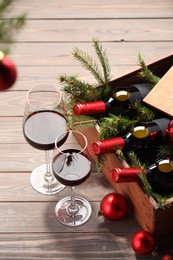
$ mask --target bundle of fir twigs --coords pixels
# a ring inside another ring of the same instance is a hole
[[[128,132],[136,122],[153,120],[155,116],[155,112],[151,109],[140,102],[136,103],[135,106],[137,117],[131,119],[120,114],[116,115],[110,114],[106,117],[80,116],[75,116],[72,112],[72,108],[75,103],[88,102],[99,100],[108,101],[112,92],[112,88],[110,78],[110,67],[106,51],[102,46],[101,42],[98,39],[94,38],[92,44],[99,62],[95,61],[91,56],[75,47],[71,55],[81,64],[82,68],[83,67],[91,73],[97,83],[91,84],[87,82],[80,80],[77,75],[62,75],[58,78],[66,94],[65,104],[64,105],[69,125],[72,129],[80,125],[80,128],[89,128],[96,125],[99,125],[99,139],[106,139],[118,136],[122,136]],[[169,206],[171,205],[166,202],[173,194],[165,195],[163,196],[154,192],[145,174],[141,174],[140,178],[144,191],[148,196],[152,196],[157,202],[160,207]],[[138,54],[138,64],[140,67],[140,71],[138,75],[139,78],[151,83],[155,85],[159,82],[160,78],[155,75],[149,70],[140,54]],[[144,170],[149,165],[141,163],[136,154],[132,151],[128,153],[128,158],[125,158],[122,151],[118,150],[117,155],[120,160],[126,160],[130,167],[140,167]],[[158,146],[157,156],[161,157],[169,155],[173,155],[173,150],[166,146]],[[105,155],[100,155],[97,160],[97,165],[100,171],[104,161]]]

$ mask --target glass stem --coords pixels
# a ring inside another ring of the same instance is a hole
[[[54,177],[51,171],[50,164],[50,155],[49,150],[47,150],[45,151],[46,163],[46,172],[44,178],[48,185],[48,192],[52,191],[51,190],[51,185],[53,181]]]
[[[71,203],[68,208],[68,214],[72,216],[73,217],[78,213],[79,209],[77,203],[76,205],[75,196],[75,190],[74,192],[75,188],[73,185],[71,188]]]

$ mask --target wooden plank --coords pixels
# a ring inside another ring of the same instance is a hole
[[[92,84],[95,83],[95,79],[92,77],[90,73],[81,66],[77,64],[70,66],[66,65],[58,66],[49,66],[49,69],[46,65],[44,66],[17,66],[18,74],[18,78],[16,82],[10,90],[28,90],[33,86],[42,82],[49,83],[56,85],[58,85],[61,89],[61,86],[59,86],[59,76],[64,74],[71,75],[78,75],[78,78],[85,81],[92,83]],[[131,66],[119,65],[121,66],[116,65],[115,66],[111,66],[111,76],[115,78],[116,77],[126,74],[127,71],[136,69],[135,67],[130,65]]]
[[[9,18],[13,15],[25,12],[27,12],[28,18],[36,18],[43,19],[47,18],[52,19],[56,18],[60,19],[79,18],[85,19],[106,18],[108,19],[113,18],[137,18],[150,17],[154,18],[167,17],[172,17],[173,10],[172,1],[170,0],[165,0],[163,5],[163,0],[158,0],[157,4],[148,0],[139,1],[141,0],[131,1],[127,0],[123,1],[119,0],[101,0],[103,1],[95,0],[88,0],[84,1],[78,0],[73,1],[73,3],[69,0],[62,1],[48,0],[50,1],[43,0],[40,6],[40,2],[32,0],[29,1],[15,0],[11,11],[10,9],[7,15]]]
[[[10,117],[17,116],[23,116],[24,112],[26,95],[26,91],[16,92],[10,91],[0,92],[1,97],[0,108],[0,116],[12,116]],[[20,122],[22,123],[22,121]],[[21,125],[22,128],[22,124]]]
[[[73,234],[73,238],[67,233],[44,233],[40,234],[36,233],[30,234],[0,234],[0,240],[1,244],[0,251],[0,259],[16,259],[21,260],[25,259],[60,260],[70,259],[73,260],[82,259],[86,260],[93,259],[99,260],[100,259],[133,260],[136,258],[134,253],[130,245],[130,240],[132,235],[133,234],[129,233],[125,236],[122,232],[112,233],[95,233],[86,231],[85,233],[80,232]],[[143,260],[154,259],[150,256],[144,256],[139,258]]]
[[[30,183],[30,176],[31,172],[26,172],[14,173],[16,172],[10,173],[0,173],[0,181],[1,185],[0,194],[0,201],[3,202],[22,202],[51,201],[57,202],[60,197],[69,195],[71,189],[68,187],[61,191],[61,193],[49,196],[45,196],[35,191],[32,187]],[[95,171],[92,171],[91,175],[84,183],[80,185],[75,188],[77,194],[81,196],[87,197],[90,201],[98,201],[102,198],[107,194],[111,192],[115,192],[112,187],[108,182],[104,175]]]
[[[45,162],[45,156],[44,151],[41,151],[33,148],[28,144],[22,144],[16,143],[18,144],[0,144],[0,172],[11,172],[9,171],[15,172],[24,171],[22,172],[30,171],[35,167],[39,166],[40,164]]]
[[[76,47],[92,56],[93,59],[96,59],[96,55],[93,48],[91,43],[58,43],[52,42],[54,43],[22,43],[14,44],[11,49],[11,54],[10,56],[16,64],[18,66],[24,65],[35,66],[47,66],[48,70],[53,66],[64,66],[66,65],[71,66],[75,66],[80,64],[75,60],[74,60],[71,54],[74,47]],[[139,51],[147,63],[153,60],[157,60],[164,56],[169,56],[172,52],[172,42],[163,42],[165,43],[156,42],[151,44],[150,42],[138,42],[133,43],[129,42],[115,42],[107,43],[107,42],[103,44],[103,48],[106,49],[107,55],[111,66],[116,65],[128,65],[135,66],[137,63],[137,58]],[[68,71],[65,72],[68,73]]]
[[[8,143],[12,145],[13,145],[16,143],[24,143],[26,142],[23,136],[22,129],[22,117],[0,117],[0,141],[1,145],[3,142],[4,144]]]
[[[16,40],[20,42],[45,42],[49,41],[58,42],[80,42],[82,39],[82,42],[90,41],[94,36],[97,38],[102,39],[103,42],[108,41],[135,41],[139,42],[144,41],[173,41],[173,24],[172,19],[132,19],[113,19],[105,21],[105,19],[97,20],[80,20],[80,23],[76,20],[50,20],[46,21],[46,23],[41,20],[28,20],[23,28],[17,36]]]
[[[31,171],[36,167],[43,163],[45,163],[45,152],[41,150],[36,149],[32,147],[24,140],[24,142],[22,143],[16,143],[12,144],[8,143],[0,143],[0,172],[11,172],[9,171],[16,172],[24,172]],[[96,169],[95,164],[93,164],[93,168],[91,168],[95,171]],[[53,151],[51,151],[49,156],[53,156]]]
[[[57,196],[57,202],[50,202],[52,201],[44,202],[12,202],[0,203],[1,210],[0,221],[0,233],[12,233],[16,232],[25,233],[39,232],[38,233],[49,232],[53,233],[57,232],[61,233],[92,232],[100,232],[98,233],[107,232],[121,232],[126,233],[131,232],[140,228],[138,224],[134,221],[133,217],[128,214],[123,220],[114,222],[107,220],[102,216],[101,217],[97,216],[98,211],[100,207],[100,202],[91,202],[92,210],[92,215],[89,221],[84,225],[75,228],[67,227],[66,228],[56,219],[54,211],[56,203],[63,197],[60,192]],[[123,223],[123,231],[120,222]]]

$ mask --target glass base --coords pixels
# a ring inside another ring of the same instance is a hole
[[[56,204],[55,211],[56,218],[64,225],[69,226],[73,226],[73,227],[82,225],[88,221],[91,215],[92,211],[92,209],[90,203],[85,199],[79,196],[75,196],[75,202],[77,205],[78,211],[76,214],[70,215],[68,208],[71,204],[71,198],[70,196],[62,199]]]
[[[37,191],[42,194],[49,195],[55,194],[59,192],[65,188],[65,186],[60,183],[54,178],[53,183],[52,181],[50,188],[49,186],[44,179],[44,178],[46,171],[46,164],[42,164],[33,170],[30,177],[30,182],[33,188]]]

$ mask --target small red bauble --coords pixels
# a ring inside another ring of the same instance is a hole
[[[3,52],[0,51],[0,91],[2,91],[11,87],[15,82],[17,78],[17,72],[15,64],[11,61],[8,57],[4,56]]]
[[[162,259],[163,260],[173,260],[173,255],[167,254],[163,256]]]
[[[122,218],[127,214],[128,210],[128,205],[127,201],[124,196],[118,193],[109,193],[103,198],[100,205],[100,209],[99,214],[104,216],[106,218],[113,221],[118,220]]]
[[[153,236],[150,232],[146,231],[140,231],[136,233],[135,233],[133,237],[132,236],[131,245],[132,247],[135,252],[140,255],[150,254],[154,249],[155,245],[155,241]]]

